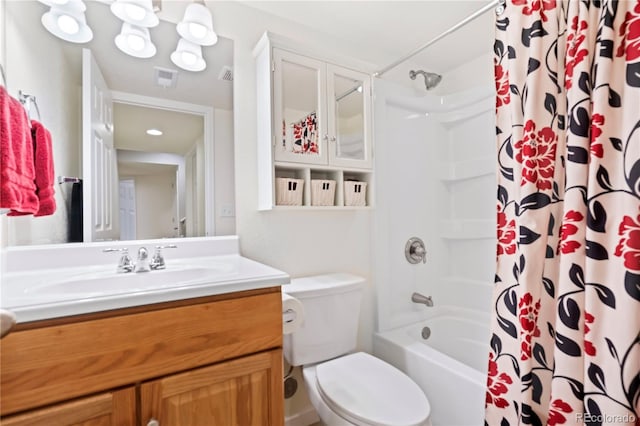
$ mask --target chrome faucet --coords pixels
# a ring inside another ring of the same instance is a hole
[[[138,251],[138,255],[136,263],[135,262],[134,272],[138,273],[141,272],[147,272],[151,271],[149,259],[149,255],[148,250],[144,247],[140,247]]]
[[[428,307],[432,307],[434,304],[431,296],[425,296],[419,293],[415,292],[414,292],[411,297],[411,301],[415,303],[422,304],[423,304]]]
[[[162,249],[173,248],[177,248],[176,244],[169,244],[171,245],[157,246],[156,245],[156,249],[150,264],[150,268],[153,270],[165,269],[165,262],[164,258],[162,254]]]
[[[103,252],[121,252],[122,254],[118,264],[117,271],[118,273],[141,272],[148,272],[152,270],[165,269],[165,261],[161,250],[168,248],[178,248],[173,244],[156,247],[156,250],[152,258],[149,260],[149,253],[146,247],[139,247],[137,258],[135,264],[129,255],[128,248],[108,248],[103,250]]]
[[[128,248],[108,248],[103,250],[103,252],[121,252],[122,254],[119,260],[117,268],[117,273],[126,273],[134,271],[134,264],[128,252]]]

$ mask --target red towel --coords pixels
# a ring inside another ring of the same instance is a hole
[[[51,135],[49,131],[40,123],[35,120],[31,120],[33,141],[35,146],[35,174],[36,194],[39,200],[39,208],[35,216],[44,216],[53,214],[56,210],[56,202],[54,196],[54,168]]]
[[[36,193],[34,157],[34,146],[27,115],[21,103],[9,95],[4,87],[0,85],[0,208],[11,209],[10,216],[38,213],[39,203]]]

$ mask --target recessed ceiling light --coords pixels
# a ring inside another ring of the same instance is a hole
[[[155,136],[160,136],[164,133],[161,130],[153,128],[146,130],[146,132],[148,135]]]

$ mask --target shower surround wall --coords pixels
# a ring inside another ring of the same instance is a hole
[[[420,385],[432,402],[432,421],[434,426],[450,424],[454,421],[461,424],[481,424],[482,420],[489,335],[489,313],[495,261],[495,145],[494,90],[492,85],[480,85],[454,94],[439,96],[416,92],[385,80],[375,80],[375,136],[376,198],[379,206],[374,215],[374,255],[377,260],[374,267],[378,312],[378,333],[374,341],[374,353],[405,371]],[[419,347],[401,336],[394,340],[390,336],[411,334],[417,344],[422,341],[419,330],[425,325],[431,327],[433,342],[447,333],[443,348],[425,350],[416,358],[412,351]],[[426,264],[410,264],[404,256],[405,242],[413,236],[424,239],[427,252]],[[454,323],[470,325],[464,327],[465,335],[437,326],[438,318]],[[411,302],[412,292],[433,296],[434,308]],[[474,362],[448,354],[456,353],[456,346]],[[459,411],[460,405],[469,408],[463,413]]]
[[[377,199],[380,205],[388,208],[376,210],[374,222],[378,231],[375,236],[376,258],[375,272],[378,295],[378,329],[382,331],[422,320],[427,307],[410,302],[411,295],[414,291],[433,296],[435,306],[449,305],[481,311],[488,314],[495,259],[495,152],[493,88],[484,86],[445,96],[417,95],[405,88],[380,79],[376,84],[376,149]],[[404,254],[404,244],[412,236],[423,238],[427,249],[427,262],[414,265],[407,263]]]

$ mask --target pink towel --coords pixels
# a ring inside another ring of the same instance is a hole
[[[11,209],[10,216],[32,214],[38,212],[39,202],[36,193],[34,157],[34,148],[33,141],[26,112],[20,102],[10,96],[4,87],[0,85],[0,208]]]
[[[53,214],[56,210],[56,204],[54,196],[54,170],[52,144],[50,132],[40,123],[35,120],[31,120],[33,140],[35,147],[35,175],[36,193],[39,200],[39,209],[34,216],[44,216]]]

